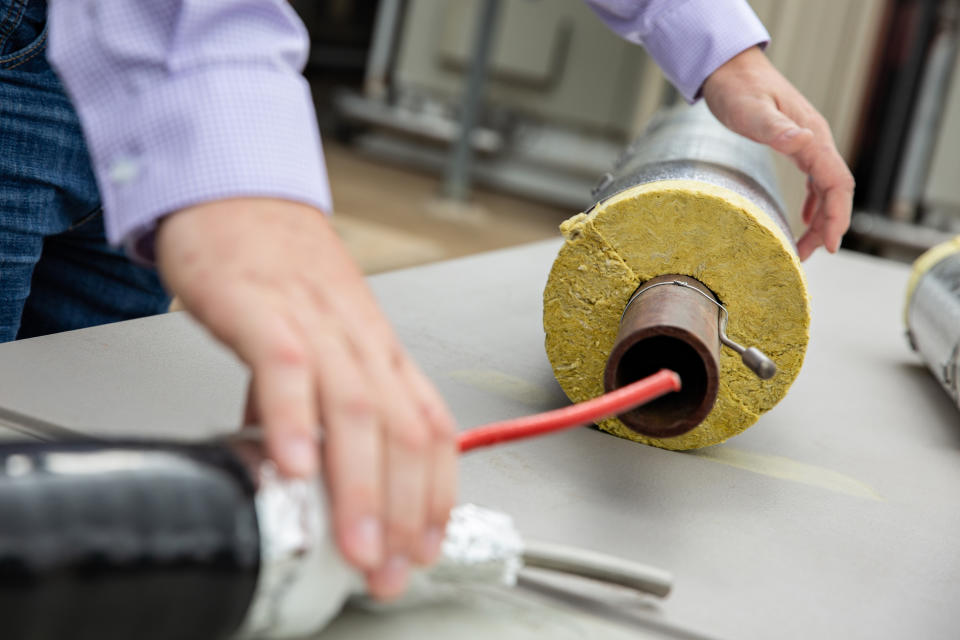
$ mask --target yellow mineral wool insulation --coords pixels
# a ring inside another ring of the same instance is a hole
[[[631,295],[642,282],[662,274],[680,274],[695,278],[710,288],[729,311],[728,336],[741,344],[756,346],[774,361],[779,371],[771,380],[762,381],[743,365],[738,355],[725,347],[720,350],[720,384],[715,406],[702,423],[685,434],[670,438],[656,438],[640,435],[613,417],[598,425],[614,435],[675,451],[715,445],[746,429],[784,397],[800,370],[809,336],[809,298],[804,275],[791,242],[760,207],[729,189],[694,180],[662,180],[631,187],[598,204],[592,211],[572,217],[560,226],[566,240],[552,268],[544,293],[544,320],[547,353],[561,387],[574,403],[603,394],[603,372],[618,331],[621,314]]]

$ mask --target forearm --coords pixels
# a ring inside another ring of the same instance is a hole
[[[72,98],[82,122],[103,202],[110,241],[131,244],[148,237],[161,216],[203,202],[241,196],[260,196],[290,199],[329,211],[330,196],[310,92],[300,73],[308,51],[308,37],[302,24],[285,0],[234,0],[213,3],[205,0],[99,0],[89,3],[55,0],[50,3],[50,58]],[[141,241],[133,253],[149,260],[150,243]]]

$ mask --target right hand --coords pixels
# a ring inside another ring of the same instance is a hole
[[[751,47],[724,63],[708,77],[703,86],[703,96],[714,115],[728,128],[755,141],[765,144],[786,155],[808,176],[807,195],[802,211],[802,219],[809,226],[797,243],[798,258],[805,260],[821,245],[831,253],[836,253],[850,224],[855,183],[852,174],[838,151],[828,123],[804,97],[774,66],[758,47]]]
[[[318,472],[320,450],[331,504],[336,539],[345,559],[365,573],[371,594],[380,599],[394,598],[405,589],[411,563],[428,564],[438,557],[449,513],[456,499],[456,454],[453,420],[439,394],[411,360],[378,307],[363,278],[323,213],[306,205],[266,198],[244,198],[200,204],[167,216],[157,229],[156,248],[161,276],[190,313],[252,369],[248,402],[248,418],[264,426],[268,452],[284,475],[306,477]],[[323,429],[318,452],[318,425]]]

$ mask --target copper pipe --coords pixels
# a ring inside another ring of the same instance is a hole
[[[664,368],[672,369],[680,375],[683,387],[681,391],[663,397],[618,417],[626,426],[643,435],[660,438],[676,437],[690,431],[708,415],[716,400],[719,376],[719,307],[710,301],[717,299],[706,286],[694,278],[678,275],[662,275],[647,281],[640,286],[625,310],[614,346],[608,359],[604,375],[604,385],[607,391],[616,389]],[[651,286],[657,283],[679,281],[689,286]]]

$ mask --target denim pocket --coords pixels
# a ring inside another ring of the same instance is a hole
[[[47,27],[44,19],[45,3],[31,4],[30,0],[0,0],[0,53],[0,69],[12,69],[21,67],[44,53],[47,37]],[[11,51],[4,51],[10,45],[17,47]],[[38,28],[42,20],[42,28]]]
[[[28,0],[0,0],[0,55],[6,55],[5,48],[12,37],[16,35],[18,27],[25,13]]]

